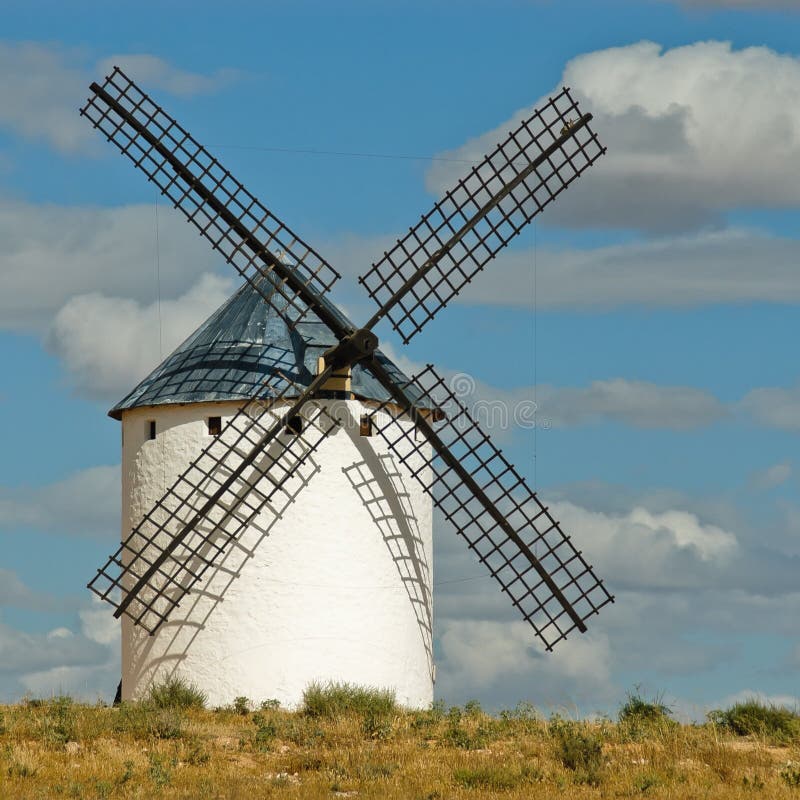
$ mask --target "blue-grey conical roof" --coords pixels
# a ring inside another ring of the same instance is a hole
[[[308,386],[316,374],[318,357],[338,342],[332,332],[311,311],[292,330],[279,309],[286,306],[279,294],[273,294],[273,304],[268,304],[254,287],[246,283],[123,399],[108,412],[110,416],[120,420],[123,411],[139,407],[229,400],[250,399],[261,389],[266,378],[281,373],[302,386]],[[385,401],[389,395],[370,373],[356,364],[352,370],[352,391],[358,398]],[[375,357],[402,383],[409,380],[390,359],[377,350]],[[283,390],[285,383],[273,381],[276,395]],[[326,302],[328,307],[340,316],[340,312]]]

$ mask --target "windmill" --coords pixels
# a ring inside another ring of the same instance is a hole
[[[246,281],[234,303],[255,302],[265,315],[261,328],[279,319],[288,342],[267,370],[238,377],[235,393],[214,393],[231,376],[213,368],[220,343],[214,332],[204,348],[179,348],[147,386],[166,390],[176,374],[191,375],[190,393],[200,384],[194,367],[203,368],[204,399],[240,397],[224,414],[208,415],[206,437],[182,443],[162,478],[123,492],[126,526],[119,549],[101,566],[88,586],[123,620],[123,697],[137,697],[154,678],[193,661],[201,682],[217,680],[216,700],[230,702],[235,684],[219,675],[250,675],[251,685],[236,692],[297,702],[299,685],[327,668],[380,685],[399,686],[398,698],[407,705],[424,705],[432,699],[430,505],[436,505],[549,651],[613,599],[559,524],[431,365],[409,379],[379,349],[374,327],[386,318],[406,345],[527,224],[605,152],[568,89],[562,90],[510,133],[358,280],[378,307],[366,324],[358,328],[327,296],[339,275],[324,259],[254,197],[180,125],[116,67],[101,85],[91,83],[91,97],[80,112],[142,171]],[[327,531],[318,519],[310,546],[303,515],[295,516],[279,559],[257,561],[272,529],[301,508],[335,516],[341,498],[309,494],[343,428],[363,461],[337,463],[352,489],[354,516],[374,507],[376,484],[387,505],[372,515],[376,537],[386,524],[416,525],[419,545],[392,557],[400,573],[396,584],[409,593],[402,606],[414,606],[422,645],[394,635],[403,625],[382,607],[382,595],[355,594],[345,613],[335,607],[323,623],[324,602],[311,611],[300,607],[273,613],[263,583],[281,582],[280,565],[304,579],[295,603],[328,590],[313,577],[353,568],[356,580],[368,580],[370,542]],[[237,673],[259,626],[273,623],[280,616],[273,653]],[[341,641],[320,646],[292,633],[335,624],[347,613],[355,615]],[[281,356],[316,343],[318,355],[314,370],[281,363]],[[141,470],[157,471],[159,452],[138,441],[134,457]],[[243,597],[236,583],[248,557],[260,564]],[[427,667],[407,686],[404,673],[416,671],[420,659],[397,657],[403,646],[421,652]],[[158,420],[137,416],[141,438],[156,445]],[[184,610],[200,600],[206,609],[200,617]],[[167,436],[185,420],[169,418]],[[152,408],[166,401],[152,398],[137,403]],[[208,612],[227,603],[233,613]],[[231,566],[228,561],[237,550],[245,555]],[[412,564],[412,581],[402,570]]]

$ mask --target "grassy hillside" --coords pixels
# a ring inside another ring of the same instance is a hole
[[[436,706],[427,712],[398,712],[390,694],[341,686],[311,688],[303,710],[291,714],[269,705],[254,711],[243,697],[229,709],[204,710],[202,694],[178,684],[161,688],[147,702],[111,707],[79,705],[64,697],[0,707],[0,798],[243,798],[398,798],[404,800],[498,797],[509,798],[608,798],[645,796],[651,798],[800,798],[800,726],[796,713],[748,702],[717,713],[704,726],[677,725],[663,704],[633,695],[624,703],[616,721],[577,722],[555,716],[544,720],[528,705],[490,717],[474,703],[462,708]]]

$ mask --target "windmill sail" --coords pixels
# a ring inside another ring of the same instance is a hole
[[[373,416],[375,429],[405,464],[411,454],[419,454],[426,443],[433,446],[433,457],[425,460],[424,465],[410,471],[490,573],[549,650],[576,628],[585,632],[585,621],[613,599],[547,508],[477,424],[431,365],[403,386],[393,388],[393,403],[400,405],[402,415],[413,420],[425,438],[417,441],[413,431],[376,412]],[[436,403],[443,428],[435,430],[404,396],[409,386]]]
[[[242,407],[137,525],[97,573],[88,588],[115,607],[115,616],[126,615],[152,634],[210,568],[219,563],[231,545],[278,493],[291,497],[309,481],[316,469],[310,461],[321,442],[339,425],[323,406],[308,398],[329,375],[327,370],[302,393],[290,382],[276,398],[269,384],[252,400]],[[284,383],[284,375],[272,380]]]
[[[228,262],[261,293],[267,303],[273,302],[273,289],[265,291],[255,277],[274,272],[278,279],[272,281],[286,302],[288,319],[295,323],[302,319],[311,307],[321,313],[316,300],[329,290],[340,276],[319,254],[265,207],[183,128],[121,71],[116,67],[102,85],[91,84],[93,95],[80,112],[98,129],[158,187]]]
[[[366,327],[371,327],[385,315],[406,344],[415,335],[528,223],[575,180],[605,152],[589,125],[591,114],[581,116],[577,103],[565,88],[520,125],[476,166],[367,272],[359,280],[380,308]]]

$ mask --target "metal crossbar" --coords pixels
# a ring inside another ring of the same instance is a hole
[[[122,71],[115,67],[102,86],[92,84],[93,95],[80,111],[158,187],[228,262],[272,305],[275,292],[283,299],[280,310],[292,326],[302,319],[340,276],[319,254],[265,207],[180,125],[135,85]],[[256,277],[271,274],[270,282],[258,282]]]
[[[292,383],[274,400],[274,386],[265,387],[259,396],[243,406],[227,423],[222,430],[178,478],[164,496],[150,509],[90,582],[89,589],[115,607],[115,617],[124,613],[152,634],[211,567],[220,562],[224,554],[279,492],[289,499],[309,481],[318,468],[311,458],[322,442],[339,424],[322,406],[311,399],[296,410],[287,397],[300,392]],[[288,415],[298,414],[301,432],[286,427]]]
[[[589,125],[591,115],[582,116],[567,88],[525,120],[478,165],[451,190],[359,280],[380,308],[366,327],[370,328],[385,315],[406,344],[527,224],[605,152]]]
[[[375,431],[386,441],[499,584],[548,650],[575,629],[585,630],[584,621],[614,600],[550,512],[470,415],[431,365],[396,391],[393,400],[379,407],[391,416],[373,413]],[[443,412],[445,421],[434,432],[428,417],[401,399],[404,392],[411,386]],[[425,459],[423,466],[409,464],[411,454],[423,454],[427,439],[433,446],[434,454]],[[418,439],[413,428],[397,424],[398,415],[413,419],[425,438]],[[399,401],[402,412],[391,411]]]

